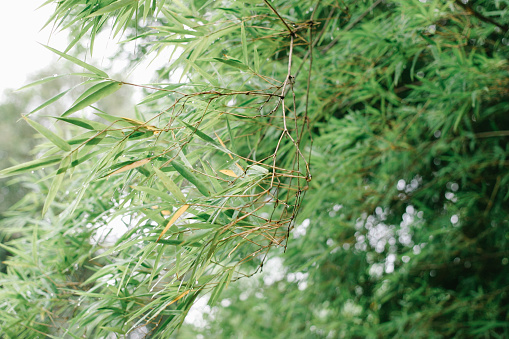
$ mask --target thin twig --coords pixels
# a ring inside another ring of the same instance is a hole
[[[509,30],[509,26],[507,25],[501,24],[490,18],[485,16],[478,12],[473,9],[470,5],[466,4],[459,0],[456,0],[455,3],[459,6],[463,8],[471,14],[473,15],[480,20],[486,22],[490,23],[498,27],[504,31],[506,32]]]
[[[278,17],[284,24],[292,37],[293,36],[296,34],[293,31],[286,22],[281,16],[270,3],[266,0],[263,1],[269,6],[269,7]]]

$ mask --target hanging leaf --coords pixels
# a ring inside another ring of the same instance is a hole
[[[109,13],[121,8],[126,7],[126,5],[132,4],[138,2],[138,0],[119,0],[121,1],[116,1],[98,10],[87,16],[89,18]]]
[[[216,145],[219,145],[216,141],[195,127],[177,118],[177,120],[183,124],[192,131],[198,136],[205,141],[209,142]]]
[[[30,115],[44,108],[60,99],[63,96],[68,92],[70,91],[70,89],[56,95],[34,109],[29,113],[26,116]]]
[[[218,171],[226,175],[231,177],[238,178],[238,174],[237,176],[232,170],[222,170]]]
[[[130,118],[122,117],[119,118],[121,119],[131,124],[131,125],[139,127],[139,130],[142,130],[155,132],[159,132],[162,130],[157,127],[152,125],[147,125],[147,123],[134,119]]]
[[[170,177],[169,177],[163,172],[156,167],[154,166],[153,168],[155,172],[163,184],[176,198],[185,203],[186,201],[185,197],[184,195]]]
[[[54,117],[55,119],[69,123],[86,129],[100,131],[108,129],[108,126],[99,122],[98,122],[91,120],[80,118],[70,118]]]
[[[190,182],[194,184],[201,193],[206,196],[210,196],[210,192],[205,184],[200,181],[186,166],[174,160],[172,163],[173,167],[186,179]]]
[[[133,169],[144,165],[151,161],[150,157],[145,159],[136,161],[128,165],[122,167],[107,175],[107,177]]]
[[[181,206],[173,216],[168,223],[160,235],[157,240],[157,242],[161,239],[168,230],[175,222],[189,207],[189,206],[190,205],[186,204],[182,206]]]
[[[31,161],[4,169],[0,171],[0,177],[6,177],[11,176],[15,174],[18,174],[32,170],[35,170],[46,166],[51,165],[62,160],[62,156],[51,156],[53,157],[48,157]]]
[[[247,45],[247,41],[244,22],[241,22],[241,39],[243,59],[245,65],[249,65],[248,54]]]
[[[25,116],[23,116],[24,120],[26,121],[35,129],[41,134],[58,147],[65,151],[69,151],[71,150],[71,146],[67,142],[51,131],[45,127],[38,123],[32,120]]]
[[[97,68],[82,61],[65,53],[59,51],[53,48],[43,44],[41,45],[43,46],[51,51],[68,60],[102,77],[107,78],[108,78],[108,74],[102,71]]]
[[[16,90],[19,91],[23,90],[27,88],[28,88],[42,84],[53,81],[62,77],[67,76],[65,75],[53,75],[33,82],[26,85]]]
[[[228,59],[212,58],[217,61],[228,65],[245,71],[250,70],[249,66],[246,65],[240,61],[235,59]]]
[[[64,117],[80,110],[89,106],[103,98],[112,94],[121,88],[122,83],[118,82],[113,82],[109,81],[109,84],[97,90],[96,92],[92,93],[80,101],[76,103],[70,108],[61,115]]]
[[[43,217],[45,215],[49,207],[53,201],[61,186],[63,180],[65,176],[65,171],[68,167],[71,159],[69,155],[63,159],[63,160],[59,168],[59,174],[57,174],[53,180],[48,193],[45,200],[42,213]]]

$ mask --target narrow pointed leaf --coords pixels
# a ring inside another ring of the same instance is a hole
[[[25,116],[22,117],[35,129],[41,134],[58,147],[65,151],[69,151],[71,150],[71,146],[67,142],[51,131],[45,127],[38,123],[30,119]]]
[[[98,83],[97,83],[86,90],[74,101],[73,105],[79,102],[93,93],[110,84],[112,83],[109,81],[103,81]]]
[[[5,177],[41,168],[46,166],[51,165],[62,160],[62,156],[51,156],[53,157],[48,157],[31,161],[21,164],[4,169],[0,171],[0,177]]]
[[[161,239],[168,230],[175,222],[189,207],[189,206],[190,205],[186,204],[182,206],[181,206],[173,216],[168,223],[160,235],[157,240],[157,242]]]
[[[241,39],[243,55],[243,60],[245,65],[249,65],[248,59],[247,42],[246,34],[245,29],[245,25],[243,21],[241,24]]]
[[[195,127],[177,118],[177,120],[183,124],[192,131],[198,136],[205,141],[209,142],[216,145],[219,145],[216,141],[206,134]]]
[[[58,100],[68,92],[70,91],[68,90],[65,91],[60,93],[51,98],[30,112],[27,116],[32,114],[46,107],[54,102]]]
[[[101,88],[75,104],[65,112],[61,115],[64,117],[68,115],[78,111],[89,106],[103,98],[114,93],[121,88],[122,83],[116,82],[112,82],[106,86]]]
[[[45,215],[49,207],[50,206],[59,190],[65,176],[65,169],[68,168],[70,161],[70,157],[68,156],[66,157],[65,157],[60,166],[60,169],[64,169],[64,171],[57,175],[55,177],[53,180],[46,198],[45,201],[42,213],[43,217]]]
[[[102,71],[97,68],[82,61],[65,53],[59,51],[46,45],[43,45],[43,46],[62,57],[86,69],[102,77],[107,78],[108,78],[108,74]]]
[[[27,88],[28,88],[42,84],[49,82],[65,76],[67,75],[53,75],[33,82],[26,85],[16,90],[19,91],[23,90]]]
[[[246,65],[240,61],[235,59],[226,59],[214,58],[214,60],[242,70],[246,71],[250,69],[249,66]]]
[[[231,177],[238,178],[238,174],[237,176],[232,170],[222,170],[218,171],[226,175]]]
[[[158,177],[166,188],[178,199],[182,202],[186,203],[186,199],[184,195],[170,177],[169,177],[163,172],[156,167],[154,166],[153,168]]]
[[[139,1],[137,0],[121,0],[112,3],[94,12],[88,16],[89,18],[109,13],[121,8],[125,7],[130,4],[137,2]]]
[[[127,171],[144,165],[151,161],[150,160],[149,158],[141,160],[137,161],[136,161],[128,165],[122,167],[107,175],[108,177],[113,175]]]
[[[100,131],[105,130],[109,127],[108,126],[99,122],[94,121],[86,119],[78,118],[70,118],[54,117],[55,119],[69,123],[86,129]]]
[[[206,196],[210,196],[210,192],[206,185],[202,182],[184,165],[174,160],[172,163],[173,167],[186,179],[190,182],[194,184],[201,193]]]
[[[169,201],[175,203],[176,201],[174,198],[167,194],[160,191],[159,190],[148,187],[140,186],[131,186],[131,188],[139,191],[147,193],[154,196],[159,197],[165,201]]]

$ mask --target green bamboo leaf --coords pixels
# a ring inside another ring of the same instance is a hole
[[[41,45],[62,57],[86,69],[102,77],[107,78],[108,78],[108,74],[98,69],[97,68],[82,61],[65,53],[63,53],[57,50],[46,45]]]
[[[130,4],[132,4],[138,2],[138,0],[121,0],[114,2],[98,10],[87,16],[88,18],[97,16],[109,13],[126,6]]]
[[[249,66],[246,65],[240,61],[235,59],[229,58],[231,59],[212,58],[217,61],[228,65],[245,71],[250,70]]]
[[[24,120],[26,121],[35,129],[41,134],[58,147],[65,151],[69,151],[71,150],[71,146],[67,142],[51,131],[45,127],[38,123],[30,119],[25,116],[23,116]]]
[[[205,141],[209,142],[218,146],[219,146],[219,143],[218,143],[213,139],[209,136],[195,127],[189,124],[178,118],[176,118],[177,120],[183,124],[192,131],[198,136]]]
[[[260,58],[256,45],[257,44],[253,44],[253,48],[254,52],[253,54],[254,58],[254,70],[257,72],[259,72],[260,68],[260,62],[259,58]]]
[[[73,159],[71,163],[69,168],[73,168],[93,157],[97,155],[106,151],[107,151],[107,148],[103,147],[104,148],[100,148],[96,151],[87,154],[81,157]],[[66,169],[67,168],[62,168],[57,171],[57,175],[65,171]],[[72,154],[77,154],[76,152]]]
[[[112,94],[118,90],[119,90],[123,83],[117,82],[111,82],[106,86],[101,88],[75,104],[65,112],[61,115],[64,117],[68,115],[78,111],[89,106],[103,98],[107,96]]]
[[[144,7],[143,17],[143,21],[146,22],[146,20],[150,11],[151,6],[150,5],[152,0],[145,0]]]
[[[173,92],[168,92],[174,90],[184,85],[185,84],[181,83],[179,84],[174,84],[167,86],[160,90],[147,96],[141,101],[136,105],[139,105],[144,104],[158,99],[167,96],[171,94]]]
[[[173,167],[186,179],[197,187],[197,188],[202,194],[206,196],[210,196],[210,192],[205,184],[198,179],[186,166],[182,164],[175,160],[172,163]]]
[[[70,163],[71,158],[68,156],[63,159],[59,168],[63,170],[60,174],[56,175],[54,179],[53,180],[46,198],[44,204],[42,213],[43,217],[46,213],[49,207],[50,206],[59,190],[65,176],[65,171],[68,167]]]
[[[133,125],[120,117],[115,116],[102,112],[93,113],[98,116],[111,123],[114,123],[122,127],[128,128],[132,128]],[[91,106],[95,109],[100,110],[98,108]]]
[[[20,91],[25,89],[52,81],[60,78],[65,76],[67,75],[53,75],[33,82],[21,87],[15,91]]]
[[[137,186],[131,186],[132,189],[146,193],[154,196],[159,197],[165,201],[171,202],[175,202],[175,201],[171,196],[156,189],[150,188],[151,187]]]
[[[205,71],[195,63],[190,60],[186,60],[188,59],[184,60],[190,65],[201,75],[207,80],[209,81],[209,83],[215,86],[218,86],[217,80],[213,78],[210,74]]]
[[[203,245],[202,244],[197,242],[187,243],[183,240],[171,240],[161,239],[157,242],[163,244],[176,246],[180,246],[186,243],[185,246],[194,247],[200,247]],[[156,238],[152,239],[153,238],[149,238],[147,240],[156,242],[157,240]]]
[[[15,247],[11,246],[7,246],[2,243],[0,243],[0,248],[2,248],[8,251],[8,253],[11,253],[24,259],[26,262],[31,263],[33,259],[27,254],[25,250],[20,250]]]
[[[105,130],[109,127],[108,126],[99,122],[81,118],[70,118],[54,117],[55,119],[69,123],[86,129],[100,131]]]
[[[166,188],[178,199],[183,203],[187,202],[185,197],[176,184],[166,174],[156,167],[154,166],[153,168],[158,177]]]
[[[201,223],[193,223],[189,225],[189,228],[194,229],[203,229],[218,228],[223,226],[219,224],[215,224],[203,222]]]
[[[241,40],[243,55],[243,60],[245,65],[249,65],[248,57],[247,42],[246,34],[245,29],[245,25],[243,21],[241,24]]]
[[[91,94],[110,84],[112,82],[108,81],[102,81],[92,86],[86,90],[74,101],[73,105],[82,100]]]
[[[230,275],[225,272],[221,280],[216,286],[212,292],[212,293],[208,302],[208,305],[213,306],[214,306],[217,300],[221,294],[226,285],[228,281],[229,276]]]
[[[28,116],[44,108],[58,100],[68,92],[70,91],[70,89],[56,95],[40,105],[25,116]]]
[[[192,28],[196,26],[196,22],[194,22],[186,18],[182,15],[178,15],[178,14],[172,11],[163,8],[162,12],[170,21],[174,21],[171,19],[173,19],[182,24]]]
[[[31,161],[4,169],[0,171],[0,177],[6,177],[25,172],[32,170],[38,169],[46,166],[51,165],[63,159],[61,156],[51,156],[53,157],[48,157]]]

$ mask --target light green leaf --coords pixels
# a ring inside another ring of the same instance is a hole
[[[82,61],[65,53],[59,51],[46,45],[43,45],[43,46],[62,57],[86,69],[102,77],[107,78],[108,78],[108,74],[102,71],[97,68]]]
[[[138,2],[138,0],[120,0],[115,2],[114,2],[94,12],[88,16],[89,18],[109,13],[116,10],[126,6],[130,4]]]
[[[58,100],[68,92],[70,91],[70,89],[65,91],[64,91],[51,98],[42,104],[40,105],[29,113],[26,116],[30,115],[46,107],[54,102]]]
[[[202,182],[184,165],[175,160],[172,163],[173,167],[186,179],[190,182],[194,184],[201,193],[206,196],[210,196],[210,192],[206,185]]]
[[[213,78],[210,74],[205,71],[195,63],[190,60],[187,60],[186,58],[185,62],[192,66],[195,70],[213,85],[216,86],[218,86],[217,80]]]
[[[132,189],[139,191],[144,192],[148,194],[159,197],[165,201],[171,202],[175,202],[175,201],[171,196],[156,189],[150,188],[151,187],[137,186],[131,186]]]
[[[217,61],[228,65],[245,71],[250,70],[249,66],[246,65],[240,61],[235,59],[230,59],[212,58]]]
[[[49,82],[65,76],[67,75],[53,75],[33,82],[26,85],[16,90],[19,91],[23,90],[27,88],[28,88],[42,84]]]
[[[155,172],[165,187],[178,199],[183,203],[187,202],[185,197],[176,184],[167,175],[156,167],[154,166],[153,168]]]
[[[110,81],[102,81],[90,87],[86,90],[77,98],[73,104],[73,105],[82,100],[91,94],[99,90],[104,87],[105,87],[111,83]]]
[[[38,169],[46,166],[51,165],[63,159],[61,156],[51,156],[53,157],[48,157],[31,161],[4,169],[0,171],[0,177],[5,177],[29,171]]]
[[[78,111],[89,106],[103,98],[112,94],[120,89],[123,83],[117,82],[110,82],[108,85],[97,90],[96,92],[92,93],[80,101],[76,103],[70,108],[61,115],[64,117],[68,115]]]
[[[109,127],[108,126],[99,122],[81,118],[70,118],[54,117],[55,119],[69,123],[86,129],[100,131],[105,130]]]
[[[205,141],[209,142],[218,146],[220,145],[216,142],[216,141],[206,134],[199,130],[195,127],[189,124],[178,118],[176,118],[177,120],[183,124],[192,131],[198,136]]]
[[[67,169],[70,163],[70,156],[66,156],[61,163],[60,168],[64,171],[54,177],[48,193],[45,200],[42,213],[43,217],[45,215],[49,207],[53,201],[57,194],[59,189],[65,176],[65,169]]]
[[[247,42],[246,34],[245,29],[245,25],[243,21],[241,24],[241,39],[243,55],[243,60],[245,65],[249,65],[248,57]]]
[[[71,146],[67,142],[51,131],[45,127],[38,123],[32,120],[25,116],[23,116],[24,120],[26,121],[35,129],[41,134],[58,147],[65,151],[69,151],[71,150]]]

